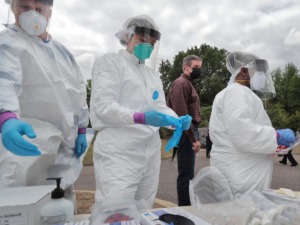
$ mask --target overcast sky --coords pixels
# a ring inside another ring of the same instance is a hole
[[[218,0],[159,0],[68,0],[54,0],[53,14],[50,26],[50,32],[53,37],[68,47],[76,57],[86,79],[90,77],[90,72],[95,56],[110,52],[116,52],[122,47],[114,35],[120,29],[128,17],[144,14],[150,15],[158,25],[162,34],[159,51],[159,58],[166,59],[172,62],[175,55],[180,51],[184,51],[188,48],[206,43],[214,47],[223,48],[229,51],[248,51],[268,60],[271,69],[278,67],[284,68],[287,63],[294,63],[300,70],[300,0],[256,0],[248,1],[228,0],[224,1]],[[2,24],[7,20],[7,6],[0,2],[0,18]],[[2,25],[0,30],[4,29]]]

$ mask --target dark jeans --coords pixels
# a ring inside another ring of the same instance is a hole
[[[178,169],[177,188],[178,202],[178,206],[186,206],[191,205],[190,201],[189,192],[189,182],[194,176],[195,158],[196,154],[192,148],[192,144],[186,135],[183,133],[178,145],[177,154]],[[197,140],[199,139],[199,133],[197,128],[194,128],[194,133]]]

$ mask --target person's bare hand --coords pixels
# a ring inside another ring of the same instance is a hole
[[[201,147],[201,143],[199,140],[195,142],[191,145],[193,145],[192,149],[196,152],[194,153],[198,153]]]

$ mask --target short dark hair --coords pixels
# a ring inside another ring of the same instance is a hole
[[[182,65],[182,69],[184,65],[187,64],[189,66],[191,66],[192,61],[195,60],[199,61],[203,62],[202,61],[201,57],[200,57],[196,55],[190,55],[186,56],[183,60]]]

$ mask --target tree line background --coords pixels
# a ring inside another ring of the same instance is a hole
[[[172,64],[167,60],[163,60],[160,62],[159,69],[166,97],[172,82],[179,77],[182,72],[182,62],[184,57],[188,55],[193,54],[201,57],[203,61],[203,72],[200,78],[193,81],[195,87],[200,97],[201,105],[201,113],[202,121],[200,125],[202,127],[207,127],[211,112],[213,102],[216,94],[226,87],[231,75],[226,68],[226,56],[228,52],[224,49],[219,49],[203,43],[199,48],[197,46],[189,48],[185,51],[181,51],[175,56]],[[276,92],[275,98],[264,102],[265,108],[271,120],[274,127],[278,129],[283,128],[287,128],[296,129],[300,128],[300,73],[296,66],[289,62],[284,68],[278,68],[271,72]],[[89,105],[91,90],[91,80],[87,80],[87,101]]]

